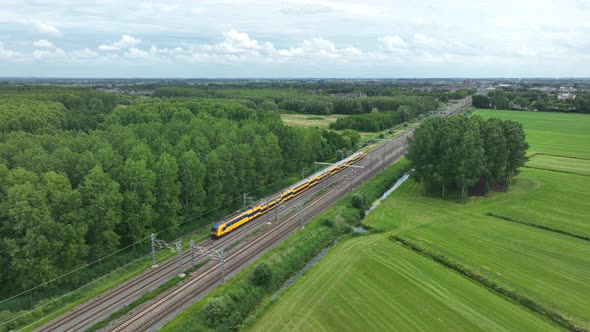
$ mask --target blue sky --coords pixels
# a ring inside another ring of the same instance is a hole
[[[103,0],[99,1],[43,0],[2,0],[0,8],[0,76],[77,77],[419,77],[590,77],[590,0],[536,1],[503,0],[375,1],[371,0],[357,1],[222,1],[148,1]]]

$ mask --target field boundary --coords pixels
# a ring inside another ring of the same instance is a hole
[[[541,152],[536,152],[529,156],[529,158],[531,158],[537,156],[548,156],[566,158],[572,159],[585,160],[590,161],[590,158],[586,158],[580,157],[570,156],[562,155],[552,154]]]
[[[568,171],[551,169],[541,167],[529,166],[525,165],[524,168],[534,169],[538,170],[554,172],[566,174],[577,175],[579,176],[590,177],[590,175],[584,174],[581,173]]]
[[[391,241],[434,261],[458,273],[491,291],[505,298],[515,302],[528,309],[546,318],[556,324],[570,331],[589,331],[577,323],[552,310],[545,307],[534,300],[512,289],[501,286],[494,281],[445,256],[422,247],[395,234],[388,237]]]
[[[484,215],[505,221],[533,227],[547,231],[565,235],[586,241],[590,241],[590,236],[586,236],[573,233],[559,229],[537,224],[522,221],[514,219],[510,217],[500,215],[490,212],[488,212]]]

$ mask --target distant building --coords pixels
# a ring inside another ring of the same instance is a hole
[[[564,100],[575,99],[576,95],[574,93],[570,92],[560,92],[557,97],[558,100]]]
[[[355,98],[366,97],[367,95],[366,93],[362,92],[356,92],[352,93],[336,93],[330,94],[330,96],[340,98]]]
[[[563,86],[559,88],[559,92],[569,93],[574,92],[576,92],[577,89],[574,87],[563,87]]]

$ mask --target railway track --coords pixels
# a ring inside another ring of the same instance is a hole
[[[337,186],[323,194],[304,207],[305,218],[310,220],[343,196],[361,181],[367,179],[399,158],[405,151],[406,138],[413,134],[413,128],[407,132],[392,139],[369,152],[358,165],[366,168],[355,173],[355,168],[349,168],[328,179],[325,186],[321,185],[315,186],[301,195],[277,207],[275,218],[264,215],[259,217],[219,240],[205,239],[197,245],[210,249],[231,248],[226,259],[226,271],[229,276],[249,261],[254,259],[299,227],[300,223],[294,222],[293,208],[301,202],[309,199],[327,186],[332,185]],[[118,309],[138,298],[147,291],[154,289],[177,274],[177,259],[169,259],[156,268],[152,269],[112,290],[80,306],[74,310],[54,320],[38,329],[38,331],[74,331],[83,330],[106,318]],[[200,274],[164,296],[177,296],[188,291],[179,291],[203,280],[201,284],[183,297],[175,299],[175,305],[161,306],[169,301],[160,299],[149,306],[150,310],[144,309],[127,320],[115,326],[113,330],[128,330],[127,326],[133,326],[133,330],[146,330],[156,322],[170,314],[210,288],[215,286],[220,280],[213,278],[217,265],[211,262],[198,269]],[[463,111],[468,105],[466,103],[449,110],[449,115]],[[274,218],[282,221],[277,225],[264,228],[266,221]],[[242,246],[239,245],[260,229],[263,233]],[[186,249],[183,253],[183,261],[187,262],[192,253]],[[154,318],[146,318],[150,311]],[[272,195],[264,199],[271,199],[278,195]],[[197,262],[206,260],[202,256]],[[159,310],[153,311],[157,308],[168,308]]]
[[[169,259],[156,268],[149,270],[135,278],[85,304],[49,323],[41,327],[38,331],[76,331],[85,329],[105,318],[117,309],[124,306],[128,301],[137,299],[145,292],[154,289],[176,275],[178,271],[178,259]],[[237,244],[254,231],[264,225],[267,216],[262,216],[222,238],[217,240],[205,239],[197,245],[213,249],[218,249]],[[292,200],[277,206],[277,219],[281,219],[292,212],[291,209],[301,200],[305,200],[316,194],[321,189],[317,190],[304,192],[297,200]],[[191,258],[191,252],[186,249],[183,253],[183,262]],[[201,262],[204,258],[200,258],[195,263]]]
[[[178,309],[197,300],[206,294],[208,290],[221,283],[221,277],[219,273],[219,263],[207,265],[204,271],[197,276],[148,306],[142,308],[128,317],[107,329],[111,331],[143,331],[155,328],[154,324],[161,324]],[[359,173],[347,183],[341,183],[308,205],[303,208],[308,221],[312,219],[345,195],[361,182],[374,175],[381,170],[383,166],[400,158],[405,151],[405,147],[400,144],[393,144],[372,152],[375,153],[390,152],[385,155],[385,160],[377,159],[364,159],[363,163],[358,165],[366,168],[358,172],[351,168],[349,171]],[[268,230],[263,234],[232,253],[225,259],[226,274],[231,275],[267,251],[301,226],[297,220],[299,215],[293,215],[286,220]],[[404,140],[411,132],[404,135]]]
[[[38,329],[38,331],[76,331],[83,330],[106,318],[116,310],[138,298],[144,293],[154,289],[177,274],[177,259],[169,259],[156,268],[149,270],[135,278],[108,292],[80,306],[66,314],[61,316]],[[263,226],[269,217],[263,215],[224,237],[217,240],[206,239],[197,245],[201,246],[216,249],[234,246],[245,239],[250,234]],[[293,199],[282,204],[277,207],[277,220],[283,219],[293,212],[292,209],[302,201],[306,201],[325,187],[340,181],[346,177],[349,171],[348,169],[328,179],[324,185],[316,186]],[[187,261],[190,257],[190,251],[184,250],[183,255],[183,261]],[[274,219],[274,212],[270,212],[270,219]],[[275,194],[264,199],[272,199]]]

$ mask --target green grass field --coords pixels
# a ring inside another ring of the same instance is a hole
[[[523,122],[531,149],[531,160],[515,180],[509,192],[496,192],[485,198],[470,198],[466,204],[422,195],[422,185],[411,181],[405,183],[366,218],[363,223],[386,232],[348,241],[337,246],[278,300],[253,325],[254,330],[547,330],[555,328],[541,317],[429,259],[387,240],[388,234],[394,234],[457,262],[505,288],[514,290],[550,310],[560,314],[586,329],[590,328],[590,241],[486,215],[491,213],[517,221],[551,228],[586,237],[590,236],[590,174],[589,147],[586,143],[590,135],[590,116],[568,114],[478,110],[477,114],[487,117],[494,116]]]
[[[565,156],[590,159],[590,150],[589,146],[590,134],[590,116],[584,114],[540,112],[532,112],[478,109],[474,114],[482,116],[484,118],[496,117],[504,120],[508,119],[521,122],[523,125],[527,134],[527,140],[530,146],[529,153],[535,153],[539,152],[552,155]]]
[[[321,129],[327,129],[331,123],[336,122],[337,118],[346,117],[347,115],[334,114],[325,116],[320,115],[302,114],[282,113],[281,118],[285,125],[292,125],[310,127],[317,127]]]
[[[556,156],[539,154],[539,155],[532,156],[526,165],[527,167],[569,173],[590,176],[590,160]]]
[[[511,191],[507,193],[497,193],[486,199],[476,199],[464,205],[421,195],[421,186],[411,181],[405,184],[365,220],[367,224],[388,230],[464,264],[501,284],[527,295],[541,303],[586,326],[590,327],[590,282],[590,242],[532,227],[509,222],[484,215],[490,211],[517,219],[509,208],[514,207],[522,208],[514,201],[534,203],[539,195],[547,191],[542,182],[547,171],[527,170],[521,176]],[[560,210],[572,209],[580,213],[588,210],[588,201],[574,208],[566,201],[557,201],[537,217],[549,220],[541,223],[550,223],[554,217],[560,217]],[[550,172],[549,177],[557,176]],[[556,174],[565,177],[572,175]]]
[[[310,270],[291,288],[250,328],[254,331],[466,331],[482,330],[495,331],[506,331],[525,330],[531,331],[556,330],[554,326],[515,304],[509,302],[451,271],[394,243],[383,237],[372,236],[349,240],[333,249],[321,262]]]

